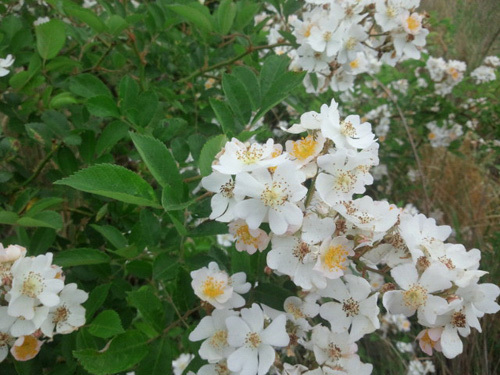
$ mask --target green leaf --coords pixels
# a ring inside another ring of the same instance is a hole
[[[86,371],[96,375],[106,375],[124,371],[129,369],[143,359],[148,353],[148,349],[145,336],[136,331],[130,331],[118,336],[112,340],[108,347],[101,351],[90,349],[85,349],[73,351],[73,355],[77,358]]]
[[[128,203],[144,206],[149,206],[157,208],[161,208],[157,201],[154,191],[150,185],[139,176],[133,172],[123,167],[109,164],[98,164],[79,171],[68,177],[54,182],[54,184],[65,185],[69,186],[78,190],[111,198]]]
[[[226,97],[232,110],[243,125],[247,124],[250,118],[251,114],[251,101],[248,90],[246,89],[245,85],[241,80],[234,76],[224,73],[222,80],[222,86]]]
[[[281,310],[283,307],[284,301],[289,297],[293,295],[291,291],[280,286],[270,283],[259,283],[255,290],[256,299],[260,302],[265,304],[273,308]]]
[[[81,22],[85,23],[98,33],[102,32],[106,29],[105,25],[94,12],[88,9],[83,8],[73,3],[69,2],[65,2],[64,7],[66,14],[70,16],[75,18]]]
[[[112,117],[119,118],[120,114],[119,110],[115,102],[112,98],[102,95],[89,98],[86,105],[89,112],[93,115],[99,117]]]
[[[226,223],[224,223],[213,221],[207,221],[194,228],[189,230],[189,237],[195,237],[212,236],[218,234],[224,234],[228,233],[228,227]]]
[[[167,7],[178,14],[186,20],[192,23],[202,31],[206,33],[212,32],[212,25],[210,15],[205,12],[201,11],[197,4],[183,5],[178,4],[174,4]]]
[[[88,300],[84,304],[86,311],[86,320],[89,320],[94,314],[104,303],[110,290],[111,284],[103,284],[97,286],[91,291]]]
[[[129,132],[130,136],[140,155],[153,176],[162,187],[170,186],[175,190],[182,193],[183,185],[182,178],[179,172],[178,167],[171,153],[163,143],[152,137]]]
[[[236,14],[236,6],[232,0],[223,0],[220,4],[217,11],[216,16],[218,27],[219,32],[225,36],[230,30],[233,24],[234,19]]]
[[[30,216],[25,215],[21,218],[17,220],[17,224],[21,226],[32,227],[43,227],[52,228],[57,230],[62,229],[63,225],[63,221],[61,215],[53,211],[43,211]]]
[[[66,107],[72,104],[76,104],[77,100],[73,97],[71,93],[67,92],[63,92],[54,96],[51,100],[49,104],[49,108],[53,108],[58,109],[56,108]]]
[[[121,320],[118,314],[113,310],[105,310],[98,315],[89,326],[89,332],[94,336],[102,338],[108,338],[125,332],[122,326]]]
[[[121,102],[120,107],[125,110],[136,107],[138,98],[139,86],[135,80],[128,75],[125,75],[120,82],[119,89],[119,95]]]
[[[15,212],[5,211],[0,211],[0,224],[14,225],[19,218],[19,217]]]
[[[112,226],[108,225],[99,226],[99,225],[94,224],[89,225],[98,232],[107,240],[117,249],[123,248],[127,246],[127,241],[123,234],[116,228]]]
[[[86,265],[90,265],[106,263],[110,263],[110,258],[107,254],[102,251],[96,249],[88,248],[78,248],[76,249],[66,250],[55,254],[54,259],[54,263],[62,267],[66,267]]]
[[[169,337],[163,337],[150,344],[150,352],[139,365],[135,372],[138,375],[166,375],[166,369],[170,369],[172,365],[173,355],[173,349],[175,346]]]
[[[83,73],[78,75],[71,78],[69,84],[70,91],[77,95],[81,96],[85,98],[90,98],[101,95],[106,97],[112,98],[113,96],[111,92],[108,88],[100,79],[93,75],[87,73]]]
[[[195,200],[191,200],[186,202],[182,202],[179,198],[178,193],[180,193],[169,186],[166,186],[163,188],[161,201],[163,208],[167,211],[175,211],[184,209],[195,203]]]
[[[124,29],[128,27],[128,24],[125,19],[124,19],[120,16],[116,14],[113,14],[106,22],[107,26],[111,33],[112,34],[116,36],[120,34]]]
[[[53,19],[48,22],[35,27],[35,31],[37,43],[37,50],[41,57],[46,60],[54,58],[64,46],[66,38],[64,22],[57,19]]]
[[[245,66],[238,66],[233,68],[232,75],[238,79],[244,85],[247,95],[250,100],[252,110],[255,110],[261,106],[260,87],[259,82],[253,71],[249,68]]]
[[[128,134],[128,125],[120,121],[113,121],[105,127],[98,139],[97,142],[95,151],[97,155],[102,155],[106,151],[114,146],[114,145]]]
[[[176,278],[180,266],[178,262],[178,258],[174,256],[169,255],[165,253],[161,253],[163,254],[158,255],[154,261],[153,268],[153,278],[156,280],[168,281]]]
[[[289,58],[285,56],[271,55],[265,61],[260,74],[260,82],[262,102],[264,104],[254,117],[251,123],[255,123],[268,111],[287,97],[295,87],[301,84],[305,75],[305,72],[299,73],[289,71],[288,66],[290,62]]]
[[[233,114],[229,106],[224,102],[211,97],[210,96],[209,101],[211,106],[215,114],[218,121],[219,122],[224,133],[229,137],[235,134],[236,132],[235,124]]]
[[[31,206],[27,212],[30,216],[47,209],[53,208],[60,205],[60,204],[65,201],[61,198],[55,197],[50,197],[46,198],[43,198],[37,201]]]
[[[199,162],[199,166],[200,170],[202,176],[208,176],[212,171],[212,163],[216,155],[220,152],[227,141],[226,135],[217,135],[219,136],[212,137],[204,146],[201,151]]]
[[[147,323],[159,333],[165,328],[165,313],[163,305],[150,286],[142,286],[139,290],[127,293],[128,297],[127,298],[129,304],[137,309],[144,320]]]

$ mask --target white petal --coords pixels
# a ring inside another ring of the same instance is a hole
[[[280,315],[272,321],[270,325],[262,332],[261,337],[264,343],[275,346],[279,347],[283,347],[288,345],[289,341],[289,337],[286,331],[286,315]]]
[[[409,307],[403,302],[403,298],[402,291],[389,291],[384,294],[383,299],[383,304],[386,309],[392,314],[402,314],[408,317],[413,315],[416,310]]]
[[[410,288],[412,284],[416,283],[418,279],[418,274],[416,269],[413,264],[404,264],[394,268],[391,272],[392,277],[394,278],[396,282],[401,288],[406,290]]]
[[[229,317],[226,319],[226,323],[228,330],[228,335],[227,340],[230,345],[234,347],[239,347],[244,345],[246,336],[250,331],[250,329],[246,323],[242,318],[236,317]]]
[[[195,329],[190,333],[189,338],[190,341],[199,341],[207,338],[211,336],[215,331],[214,327],[213,318],[210,316],[208,316],[203,318]]]
[[[254,375],[257,373],[258,365],[258,360],[257,358],[258,352],[249,348],[245,347],[241,347],[231,354],[228,358],[227,363],[230,370],[239,373],[239,375]]]
[[[441,336],[441,343],[442,351],[445,356],[450,359],[455,357],[463,351],[463,344],[460,338],[456,329],[451,328],[451,326],[447,325],[444,330]]]
[[[251,308],[246,309],[242,309],[241,314],[242,318],[248,325],[251,331],[260,333],[262,331],[264,324],[264,318],[263,313],[261,309],[258,305],[254,303]]]
[[[264,344],[259,347],[258,354],[259,356],[258,375],[266,375],[271,366],[274,362],[275,358],[275,352],[273,348],[269,345],[264,345]]]

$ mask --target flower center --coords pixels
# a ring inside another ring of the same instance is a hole
[[[41,275],[30,271],[23,283],[21,293],[31,298],[35,298],[43,292],[43,284]]]
[[[0,347],[7,345],[13,338],[12,336],[7,333],[0,332]]]
[[[286,186],[279,182],[274,182],[271,184],[267,184],[264,190],[261,194],[261,199],[265,206],[274,208],[282,205],[286,202],[288,198],[288,194],[286,192]]]
[[[353,138],[354,137],[357,135],[356,130],[353,125],[350,121],[342,121],[340,124],[340,131],[342,135]]]
[[[222,195],[226,198],[232,198],[234,195],[233,191],[235,186],[234,180],[233,182],[232,180],[222,185],[219,190]]]
[[[284,306],[286,312],[292,314],[292,315],[296,320],[300,318],[304,318],[305,316],[299,306],[296,305],[292,302],[290,302]]]
[[[239,150],[236,154],[237,158],[243,162],[245,164],[249,165],[254,164],[259,161],[262,157],[264,152],[260,145],[254,144],[253,144],[245,150]]]
[[[241,225],[237,228],[236,232],[237,238],[238,236],[237,242],[242,242],[246,245],[252,245],[257,248],[258,246],[258,242],[259,238],[251,235],[248,225],[244,224],[242,225]]]
[[[456,268],[453,263],[453,261],[445,256],[442,256],[438,258],[440,262],[446,266],[447,268],[451,270]]]
[[[314,140],[313,135],[308,135],[307,137],[293,143],[293,149],[290,155],[302,161],[309,157],[314,155],[318,142]]]
[[[386,9],[386,14],[388,18],[394,18],[397,14],[396,10],[393,7],[389,6]]]
[[[298,258],[300,262],[303,262],[305,256],[311,252],[310,248],[308,244],[304,242],[301,242],[300,244],[293,249],[293,255],[297,258]]]
[[[346,41],[346,45],[345,46],[347,50],[351,50],[355,48],[358,43],[358,40],[356,38],[352,37],[351,37]]]
[[[253,349],[257,349],[260,345],[262,341],[258,333],[254,332],[249,332],[246,337],[245,340],[245,344],[249,347]]]
[[[412,16],[409,16],[406,21],[408,29],[413,33],[417,32],[421,26],[421,24],[419,20]]]
[[[217,349],[221,349],[226,347],[228,346],[227,339],[227,330],[217,330],[212,336],[210,340],[210,342],[211,346]]]
[[[425,305],[427,298],[427,290],[420,285],[414,283],[411,288],[403,293],[403,300],[406,306],[410,307],[417,310],[419,306]]]
[[[330,343],[328,346],[328,354],[329,354],[331,359],[334,360],[339,360],[342,356],[342,352],[339,346],[335,345],[334,343]]]
[[[429,335],[428,330],[425,330],[425,332],[423,336],[422,336],[420,340],[427,345],[430,345],[433,349],[437,343],[437,341],[433,341],[431,337]]]
[[[343,264],[347,259],[348,252],[343,245],[339,245],[330,246],[324,256],[323,262],[329,271],[338,270],[344,270],[347,268]]]
[[[346,314],[349,317],[353,317],[358,315],[359,313],[359,302],[355,301],[352,297],[348,299],[343,301],[342,309]]]
[[[343,171],[339,172],[336,178],[335,184],[335,188],[345,193],[349,193],[352,188],[353,185],[356,181],[356,176],[349,171]]]
[[[65,306],[60,306],[62,307],[57,308],[53,316],[53,323],[57,324],[57,323],[66,321],[69,315],[69,311],[68,310]]]
[[[218,375],[230,375],[230,371],[228,368],[226,363],[225,362],[223,363],[220,362],[215,365],[215,373]]]
[[[332,34],[332,33],[328,31],[324,33],[323,36],[324,41],[327,42],[331,40]]]
[[[459,78],[459,74],[460,74],[458,70],[452,67],[448,69],[448,74],[455,80],[457,80]]]
[[[213,277],[209,276],[210,277],[207,277],[203,284],[202,289],[203,294],[210,298],[215,298],[223,294],[224,292],[225,283],[222,281],[216,281]]]
[[[466,316],[460,311],[453,313],[451,320],[451,324],[455,327],[460,328],[464,328],[466,325]]]
[[[351,69],[355,69],[359,67],[360,64],[359,59],[356,59],[354,60],[349,63],[349,65]]]

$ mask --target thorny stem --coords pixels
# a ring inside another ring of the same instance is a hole
[[[276,44],[257,46],[249,46],[246,51],[234,57],[213,65],[207,67],[203,67],[194,72],[188,76],[184,78],[178,80],[177,83],[182,83],[190,80],[196,77],[205,73],[231,64],[256,51],[266,49],[272,49],[276,47],[285,46],[291,45],[287,43],[276,43]]]
[[[430,201],[427,190],[427,186],[420,158],[417,151],[413,137],[411,134],[406,118],[398,103],[396,98],[394,98],[390,90],[377,78],[371,74],[370,75],[381,87],[384,90],[388,97],[394,104],[402,121],[404,127],[414,155],[416,161],[423,190],[424,194],[424,202],[425,206],[426,214],[429,214],[430,210]]]

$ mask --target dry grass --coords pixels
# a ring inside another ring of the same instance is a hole
[[[469,66],[473,68],[479,65],[485,56],[495,54],[500,54],[500,0],[422,0],[421,9],[435,15],[440,19],[450,19],[450,25],[441,25],[432,30],[436,32],[434,41],[429,41],[427,45],[434,45],[438,48],[430,52],[436,55],[466,61]]]
[[[498,250],[493,247],[500,245],[500,182],[498,177],[488,171],[484,166],[491,165],[492,159],[500,156],[491,154],[484,158],[479,157],[472,141],[466,139],[458,155],[450,152],[444,148],[433,148],[429,146],[421,150],[423,167],[433,207],[437,207],[444,212],[443,223],[452,223],[456,233],[456,241],[464,244],[467,248],[478,247],[483,251],[481,267],[490,273],[480,281],[498,284],[500,280],[500,267],[498,257]],[[473,332],[469,337],[462,339],[464,346],[464,353],[452,360],[447,360],[440,354],[435,362],[439,375],[491,375],[498,374],[500,370],[500,321],[497,315],[483,317],[481,322],[483,333]],[[419,201],[423,197],[414,197],[415,201]]]
[[[492,160],[480,159],[474,148],[474,143],[466,139],[463,144],[458,155],[450,152],[444,148],[433,148],[429,146],[421,153],[423,166],[433,207],[437,207],[444,212],[444,222],[452,223],[457,232],[457,239],[470,247],[479,245],[483,250],[494,251],[485,239],[496,232],[500,232],[500,184],[497,178],[486,170],[483,166],[491,164]],[[491,154],[487,158],[492,158],[496,156]]]

